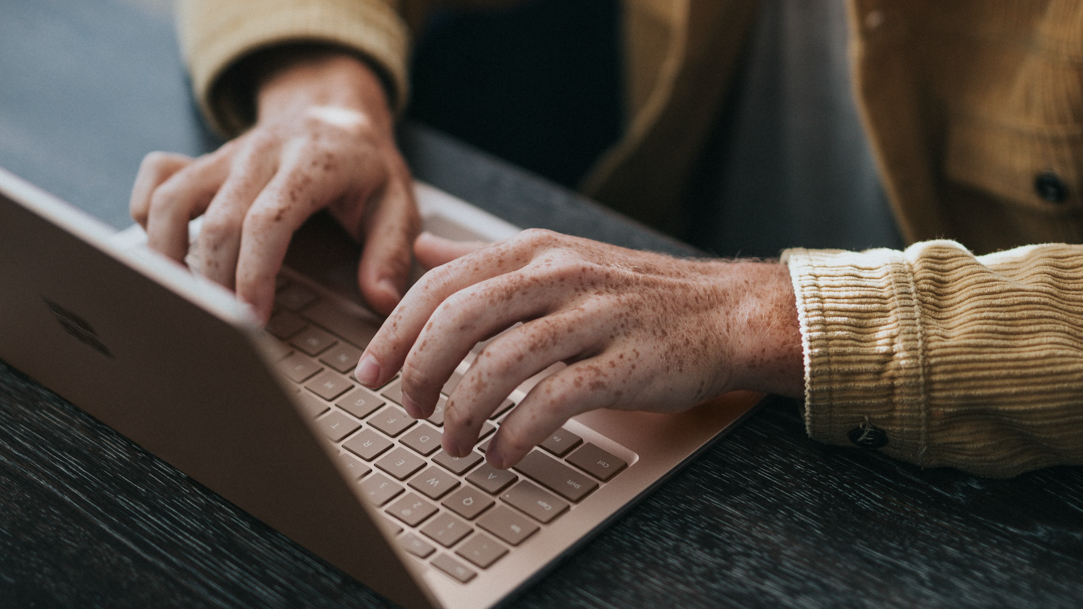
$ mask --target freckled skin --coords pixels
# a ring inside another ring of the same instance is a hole
[[[255,126],[214,152],[197,159],[152,152],[144,161],[132,193],[132,216],[147,229],[149,245],[182,262],[187,252],[187,221],[206,213],[205,229],[196,248],[195,268],[226,287],[235,288],[239,299],[249,303],[264,321],[269,317],[274,295],[274,280],[293,232],[313,213],[324,208],[364,247],[359,273],[360,291],[378,313],[390,313],[403,292],[410,267],[412,242],[421,228],[409,172],[395,144],[392,115],[379,77],[363,61],[330,49],[313,47],[276,55],[273,51],[263,54],[257,93],[257,120]]]
[[[541,382],[506,418],[487,455],[497,466],[509,466],[574,414],[596,408],[677,412],[726,391],[745,388],[799,396],[803,388],[803,369],[796,309],[787,269],[777,263],[679,259],[625,249],[543,231],[526,231],[519,236],[447,263],[438,273],[422,279],[391,316],[387,325],[397,328],[391,341],[382,328],[366,351],[380,361],[387,376],[404,363],[403,388],[428,414],[453,366],[476,342],[504,331],[486,346],[449,398],[445,414],[444,449],[459,457],[470,450],[482,423],[520,382],[558,361],[569,365]]]

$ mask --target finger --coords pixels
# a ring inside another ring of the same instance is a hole
[[[453,456],[465,456],[476,442],[481,427],[497,408],[521,383],[555,363],[574,358],[596,351],[609,334],[607,324],[592,323],[598,316],[576,309],[531,321],[509,331],[486,346],[451,394],[445,407],[443,442],[444,450]]]
[[[244,148],[234,156],[230,164],[229,174],[208,206],[198,240],[197,252],[199,273],[230,289],[235,289],[242,237],[246,216],[256,200],[274,177],[277,161],[274,154],[263,143],[249,140]]]
[[[356,377],[362,384],[372,387],[382,385],[401,367],[423,328],[434,312],[448,297],[464,288],[502,274],[513,272],[525,266],[533,256],[533,244],[527,239],[516,237],[492,245],[430,270],[410,289],[368,345],[356,371]]]
[[[228,174],[227,153],[224,148],[213,153],[200,157],[184,168],[176,172],[158,187],[151,196],[150,206],[146,229],[149,246],[180,262],[188,252],[188,222],[205,210]]]
[[[503,420],[486,452],[486,459],[492,466],[503,469],[514,466],[534,447],[560,428],[569,418],[591,410],[614,407],[620,402],[626,390],[611,371],[618,365],[613,356],[605,354],[575,363],[542,380],[527,395]]]
[[[358,270],[358,281],[362,294],[375,311],[383,315],[389,314],[399,302],[405,292],[411,264],[411,245],[420,229],[420,218],[414,198],[413,189],[409,187],[409,175],[388,181],[385,187],[364,204],[372,207],[363,228],[364,248]]]
[[[410,414],[423,418],[430,415],[439,398],[440,390],[457,365],[478,342],[496,334],[523,320],[533,319],[550,312],[565,302],[565,291],[559,284],[545,280],[544,275],[529,266],[523,270],[498,276],[468,287],[450,296],[436,309],[409,352],[402,368],[402,387],[403,405]]]
[[[142,161],[131,191],[129,210],[133,220],[145,228],[149,214],[151,197],[155,189],[178,171],[186,167],[193,162],[192,158],[185,155],[155,151],[146,155]]]
[[[257,197],[245,215],[241,232],[239,253],[236,266],[236,292],[239,299],[249,304],[263,324],[268,321],[273,304],[275,279],[281,267],[294,232],[316,211],[338,196],[344,186],[345,178],[336,178],[335,174],[323,172],[314,175],[309,158],[301,148],[288,153],[278,171]]]
[[[414,242],[414,253],[419,263],[426,269],[430,269],[480,249],[489,244],[479,241],[452,241],[432,234],[428,232],[422,232]]]

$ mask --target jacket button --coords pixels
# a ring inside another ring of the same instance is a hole
[[[1034,183],[1035,190],[1039,197],[1044,200],[1053,203],[1062,203],[1067,197],[1068,193],[1067,188],[1057,174],[1051,171],[1043,171],[1035,176]]]
[[[864,424],[848,432],[848,437],[851,442],[860,448],[869,449],[877,449],[887,445],[888,441],[886,432],[878,428],[868,424]]]

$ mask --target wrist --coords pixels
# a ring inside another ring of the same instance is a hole
[[[748,389],[799,398],[804,396],[804,360],[796,300],[788,267],[778,262],[729,263],[737,283],[731,288],[744,291],[731,317],[730,335],[733,371],[733,389]]]
[[[291,46],[267,52],[261,59],[256,92],[257,122],[270,121],[280,117],[300,114],[310,107],[327,106],[347,109],[364,113],[375,125],[386,131],[391,132],[393,119],[384,83],[377,73],[365,62],[349,53],[329,47],[307,47]]]

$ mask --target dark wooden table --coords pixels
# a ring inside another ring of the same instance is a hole
[[[776,399],[514,601],[515,607],[936,606],[1083,606],[1083,468],[1053,468],[1006,480],[987,480],[944,469],[923,470],[870,453],[821,445],[806,439],[797,403]],[[0,362],[0,607],[384,607],[389,603],[8,366]],[[7,0],[0,3],[0,166],[13,170],[119,228],[127,225],[126,198],[141,155],[156,148],[197,154],[216,145],[200,125],[189,101],[168,12],[122,0]],[[631,246],[680,253],[688,249],[604,211],[593,204],[420,126],[403,129],[403,144],[417,176],[522,226],[541,226]]]

